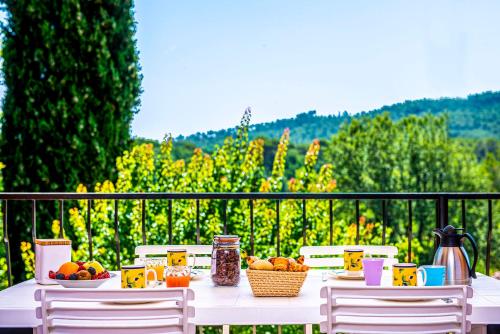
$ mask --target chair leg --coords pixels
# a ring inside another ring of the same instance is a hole
[[[313,333],[312,324],[305,324],[304,327],[304,334],[311,334]]]
[[[222,328],[222,334],[230,334],[230,326],[228,325],[223,325]]]

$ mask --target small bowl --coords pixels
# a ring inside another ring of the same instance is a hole
[[[110,273],[110,278],[99,279],[91,280],[64,280],[54,279],[57,283],[66,288],[96,288],[108,281],[112,278],[116,276],[116,274],[112,273]]]

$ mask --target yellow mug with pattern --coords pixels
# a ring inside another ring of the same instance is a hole
[[[188,253],[186,249],[169,249],[171,250],[167,250],[167,265],[170,266],[188,266],[188,258],[190,255],[193,259],[193,263],[191,266],[195,267],[195,255],[190,253]]]
[[[399,263],[393,265],[393,286],[417,286],[417,268],[416,264],[410,263]]]
[[[352,276],[361,276],[363,268],[362,261],[364,254],[363,249],[344,249],[344,269],[347,275]]]
[[[146,265],[127,265],[121,267],[121,288],[146,288],[149,282],[148,277],[151,272],[155,282],[156,282],[157,278],[155,269],[146,269]]]

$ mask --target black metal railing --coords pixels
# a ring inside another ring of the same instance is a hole
[[[488,221],[486,243],[485,271],[489,276],[491,260],[491,249],[493,234],[493,201],[500,199],[500,193],[0,193],[0,200],[3,204],[3,223],[4,243],[6,251],[7,274],[9,286],[12,285],[9,236],[8,231],[8,207],[10,201],[32,201],[32,239],[36,239],[36,223],[37,201],[53,201],[58,202],[60,227],[60,236],[62,237],[64,226],[64,202],[71,200],[86,200],[89,213],[94,200],[114,200],[114,238],[117,264],[120,265],[120,241],[119,234],[118,201],[123,200],[141,200],[141,230],[143,243],[147,245],[146,232],[146,208],[148,200],[167,200],[168,243],[172,244],[173,238],[172,205],[174,200],[196,200],[196,242],[200,244],[200,200],[222,200],[222,215],[223,231],[227,234],[227,200],[249,200],[250,236],[250,253],[254,254],[254,200],[270,200],[275,201],[276,209],[276,249],[279,257],[280,251],[280,200],[302,200],[302,236],[304,245],[306,240],[307,222],[306,200],[325,200],[329,202],[329,243],[333,242],[333,225],[334,217],[333,202],[337,200],[353,200],[355,204],[354,213],[356,225],[356,243],[359,243],[360,233],[360,201],[377,200],[381,202],[382,231],[382,244],[386,243],[386,230],[388,222],[388,201],[393,200],[407,201],[408,223],[406,232],[408,239],[408,262],[411,262],[411,247],[413,224],[413,201],[428,200],[435,201],[435,215],[436,227],[445,227],[448,223],[448,201],[461,201],[461,221],[463,229],[467,228],[466,215],[466,200],[473,200],[488,201],[487,217]],[[92,226],[91,215],[87,214],[86,224],[90,259],[93,255]]]

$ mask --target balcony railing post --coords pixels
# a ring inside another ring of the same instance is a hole
[[[464,234],[467,230],[466,217],[466,205],[465,200],[462,200],[461,203],[461,207],[462,223],[462,227],[464,230]]]
[[[276,215],[277,241],[277,255],[279,258],[280,254],[280,200],[276,200]]]
[[[173,241],[173,234],[172,217],[172,199],[168,200],[168,211],[167,215],[168,221],[168,239],[169,245],[171,245]]]
[[[91,220],[91,214],[92,200],[89,199],[87,202],[87,228],[88,240],[89,254],[89,258],[91,262],[93,259],[93,244],[92,239]]]
[[[121,266],[121,260],[120,262],[121,257],[120,252],[120,247],[119,228],[118,209],[119,209],[118,200],[114,200],[114,227],[115,231],[114,235],[115,243],[116,256],[117,270],[120,270]]]
[[[143,245],[147,245],[146,226],[146,201],[144,198],[141,202],[141,225],[142,241]]]
[[[329,245],[332,246],[333,244],[333,200],[329,200]]]
[[[222,211],[223,219],[223,230],[224,234],[227,234],[227,200],[223,200],[223,207]]]
[[[486,275],[488,276],[490,275],[491,253],[491,247],[493,231],[493,226],[492,215],[493,217],[492,208],[492,200],[488,200],[488,226],[487,235],[486,256]]]
[[[382,245],[385,245],[386,243],[386,236],[387,218],[387,214],[386,201],[384,200],[382,200],[382,219],[383,223],[382,232]]]
[[[307,224],[306,205],[306,200],[303,200],[302,203],[302,232],[303,246],[307,245],[306,244],[306,234]]]
[[[37,237],[36,228],[36,200],[32,200],[32,237],[32,241],[33,245],[35,245],[35,241]]]
[[[412,202],[410,199],[408,202],[408,228],[407,232],[408,242],[408,262],[410,263],[412,260],[412,238],[413,234],[412,207]]]
[[[441,228],[440,217],[441,217],[440,213],[440,209],[441,203],[440,199],[437,199],[435,202],[435,228]],[[439,239],[437,235],[435,236],[434,237],[434,250],[436,251],[438,247],[439,243]]]
[[[8,200],[3,200],[3,234],[4,232],[3,240],[4,242],[6,255],[7,273],[8,286],[12,286],[11,260],[10,255],[10,245],[8,233],[8,223],[7,225],[8,217]]]
[[[59,200],[59,226],[60,224],[59,238],[63,239],[64,237],[64,200]]]
[[[198,198],[196,201],[196,243],[197,245],[200,244],[200,202]]]
[[[448,225],[448,198],[444,196],[440,196],[439,199],[439,211],[440,217],[439,221],[440,225],[440,228],[443,228]]]
[[[253,256],[254,256],[255,252],[254,254],[254,202],[251,198],[249,201],[250,219],[250,255]]]
[[[356,224],[356,245],[360,244],[359,243],[360,235],[360,215],[359,200],[356,200],[355,202],[355,206]]]

